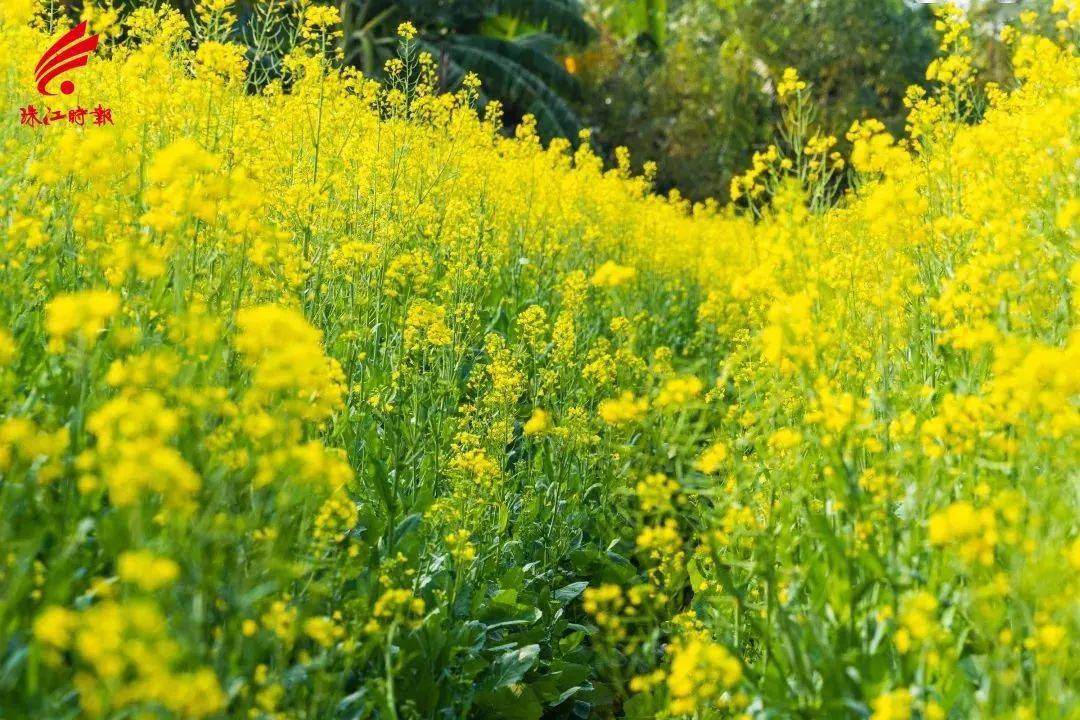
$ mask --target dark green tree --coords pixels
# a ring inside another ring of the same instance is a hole
[[[536,117],[539,132],[545,137],[564,136],[574,138],[582,124],[567,101],[580,99],[580,85],[557,59],[559,51],[568,44],[583,46],[591,40],[595,31],[584,19],[584,11],[577,0],[493,0],[485,3],[474,0],[342,0],[345,24],[344,61],[362,68],[369,75],[378,75],[385,60],[395,52],[394,30],[399,22],[410,20],[418,29],[421,48],[433,54],[439,66],[443,89],[454,89],[468,71],[476,74],[483,81],[483,98],[500,100],[506,108],[506,119],[512,123],[528,112]]]
[[[900,0],[821,0],[817,2],[797,2],[790,0],[753,0],[733,3],[732,18],[743,33],[753,53],[769,67],[772,74],[789,66],[798,68],[801,75],[815,85],[815,100],[820,110],[822,122],[833,132],[841,132],[855,119],[876,117],[896,132],[902,131],[905,112],[903,98],[908,85],[923,83],[926,67],[937,51],[937,44],[927,6]]]
[[[625,144],[637,160],[656,160],[659,164],[657,183],[661,190],[677,188],[690,198],[726,197],[730,178],[748,165],[752,153],[771,142],[779,110],[773,90],[785,67],[793,66],[812,84],[822,130],[842,137],[854,119],[877,117],[898,134],[903,131],[903,96],[908,85],[924,83],[925,68],[937,50],[932,18],[925,7],[899,0],[673,0],[668,3],[666,29],[662,36],[640,23],[627,25],[614,21],[628,16],[623,1],[594,0],[594,16],[601,25],[600,42],[584,57],[582,74],[588,88],[585,114],[597,125],[597,139],[606,150]]]

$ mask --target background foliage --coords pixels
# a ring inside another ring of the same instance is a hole
[[[730,181],[771,139],[770,128],[778,121],[781,109],[774,89],[784,68],[794,67],[814,85],[813,97],[825,131],[841,136],[855,119],[879,118],[894,132],[903,131],[903,95],[908,86],[925,82],[923,74],[936,48],[929,10],[924,6],[911,7],[900,0],[867,3],[856,0],[828,0],[810,3],[799,0],[686,0],[672,3],[664,37],[645,27],[627,28],[614,23],[584,62],[590,102],[586,115],[595,119],[603,146],[627,145],[634,157],[659,160],[658,182],[661,189],[675,188],[695,199],[727,196]],[[622,3],[598,4],[594,17],[605,18]]]
[[[25,118],[28,104],[111,106],[114,125],[0,123],[0,689],[0,717],[386,719],[425,718],[872,718],[1075,718],[1080,684],[1080,477],[1080,255],[1080,5],[1057,2],[1050,22],[1023,17],[1003,35],[1019,85],[979,94],[969,18],[954,8],[941,10],[942,49],[925,92],[911,95],[906,143],[872,120],[852,128],[844,165],[813,120],[812,87],[786,69],[775,84],[783,141],[738,176],[739,207],[660,197],[620,152],[611,169],[587,146],[542,142],[527,120],[508,137],[497,114],[478,118],[475,83],[447,95],[414,27],[404,26],[384,84],[334,67],[341,16],[309,7],[279,77],[253,90],[250,45],[233,43],[228,3],[200,4],[200,43],[191,42],[188,19],[160,8],[90,18],[107,39],[70,98],[39,99],[29,63],[56,33],[28,2],[0,4],[0,117]],[[838,182],[852,190],[833,207]]]
[[[926,85],[924,71],[936,51],[936,32],[928,5],[907,0],[825,0],[810,3],[791,0],[506,0],[491,3],[466,0],[241,0],[231,5],[237,17],[230,39],[249,44],[249,55],[259,70],[251,76],[257,87],[282,74],[281,60],[295,43],[295,28],[305,6],[319,4],[336,7],[344,20],[335,53],[339,62],[357,67],[370,77],[385,78],[385,62],[395,56],[397,25],[407,20],[417,25],[419,46],[436,58],[440,90],[456,90],[470,71],[483,81],[477,105],[500,101],[504,126],[512,130],[526,114],[534,115],[541,138],[564,137],[576,142],[582,129],[591,129],[591,143],[613,165],[617,147],[627,147],[639,168],[646,161],[656,162],[656,187],[663,192],[674,189],[692,199],[727,198],[731,179],[772,141],[770,128],[780,120],[782,109],[774,90],[785,67],[795,67],[813,86],[813,100],[823,130],[841,138],[855,119],[878,118],[895,134],[903,133],[904,93],[910,85]],[[1024,9],[1049,10],[1050,0],[1030,0],[1004,5],[994,0],[979,0],[971,8],[976,65],[983,70],[980,81],[1011,82],[1009,53],[996,37],[1003,24]],[[121,14],[145,3],[141,0],[109,0]],[[168,0],[192,19],[195,0]],[[82,10],[81,0],[62,0],[74,15]],[[268,40],[262,28],[273,21],[276,28]]]

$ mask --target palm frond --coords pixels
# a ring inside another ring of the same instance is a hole
[[[564,67],[545,52],[526,42],[510,41],[483,36],[464,35],[449,37],[447,44],[454,47],[466,45],[505,57],[527,70],[555,92],[572,99],[580,96],[581,89],[580,84],[575,77],[566,71]]]
[[[489,5],[495,13],[507,15],[533,24],[552,34],[566,39],[580,45],[586,44],[595,36],[595,30],[584,18],[584,11],[579,0],[493,0]]]
[[[581,127],[581,122],[567,103],[536,74],[510,57],[493,50],[491,46],[482,42],[473,42],[477,36],[456,36],[446,42],[447,50],[454,62],[462,68],[476,73],[483,81],[487,92],[526,113],[536,117],[538,133],[545,139],[559,136],[574,138]]]

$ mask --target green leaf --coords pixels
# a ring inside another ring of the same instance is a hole
[[[515,18],[540,27],[546,31],[582,45],[592,41],[596,31],[584,18],[583,8],[577,0],[492,0],[489,7],[497,13]]]
[[[588,581],[579,581],[567,585],[555,591],[554,595],[554,599],[564,606],[579,596],[585,589],[588,585]]]
[[[394,539],[395,545],[414,531],[420,523],[422,516],[420,513],[413,513],[406,517],[395,527],[394,534]]]
[[[499,718],[506,720],[539,720],[543,714],[543,708],[535,694],[529,687],[518,686],[513,688],[507,687],[492,691],[477,694],[476,702],[478,706],[484,710],[483,716]]]
[[[504,652],[493,665],[491,677],[484,684],[485,688],[495,690],[519,683],[527,672],[533,668],[539,658],[540,648],[536,643]]]

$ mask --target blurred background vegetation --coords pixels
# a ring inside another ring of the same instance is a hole
[[[731,176],[745,168],[753,151],[762,149],[772,138],[779,111],[773,87],[785,67],[796,67],[811,84],[823,129],[841,136],[855,119],[874,115],[895,130],[903,129],[903,96],[907,86],[919,82],[936,49],[932,23],[925,8],[908,6],[901,0],[681,0],[668,6],[662,35],[644,28],[607,26],[601,39],[587,52],[582,75],[590,87],[585,115],[596,122],[601,146],[626,145],[635,158],[656,158],[659,163],[657,182],[661,190],[676,188],[691,198],[726,195]],[[602,19],[617,2],[598,0],[594,16]]]
[[[661,193],[674,190],[691,199],[726,198],[731,177],[746,168],[753,153],[770,143],[780,111],[773,88],[785,67],[795,67],[810,84],[820,130],[841,138],[854,120],[875,116],[897,135],[903,133],[905,88],[925,82],[925,68],[936,53],[937,35],[928,5],[912,0],[236,0],[236,39],[241,41],[267,13],[297,18],[307,4],[336,5],[344,18],[339,59],[377,77],[397,49],[396,27],[406,19],[417,25],[419,46],[436,57],[444,90],[453,90],[470,71],[483,80],[482,102],[500,100],[509,132],[525,114],[533,114],[544,139],[561,136],[576,140],[583,129],[591,129],[591,143],[609,159],[619,145],[629,148],[636,168],[646,161],[657,162],[656,187]],[[983,80],[1009,83],[1008,59],[996,38],[999,27],[1019,11],[1049,4],[1050,0],[966,0],[978,37]],[[281,56],[253,53],[250,59],[272,78]],[[170,0],[172,4],[191,16],[199,0]],[[147,4],[149,0],[108,0],[119,10]],[[85,0],[60,0],[76,14]]]
[[[902,99],[908,86],[925,84],[925,69],[936,53],[938,38],[929,6],[910,0],[657,0],[589,0],[585,15],[598,30],[598,39],[573,60],[586,89],[581,114],[595,127],[595,140],[607,151],[624,144],[636,160],[651,159],[658,161],[657,188],[662,191],[676,189],[691,199],[726,198],[731,177],[746,168],[754,151],[763,149],[773,138],[780,111],[773,88],[785,67],[795,67],[810,84],[821,130],[841,139],[854,120],[877,117],[897,136],[903,133],[905,110]],[[1046,3],[1036,0],[1007,4],[991,0],[979,0],[967,4],[978,35],[984,80],[1009,82],[1008,59],[996,39],[999,28],[1019,10]]]

